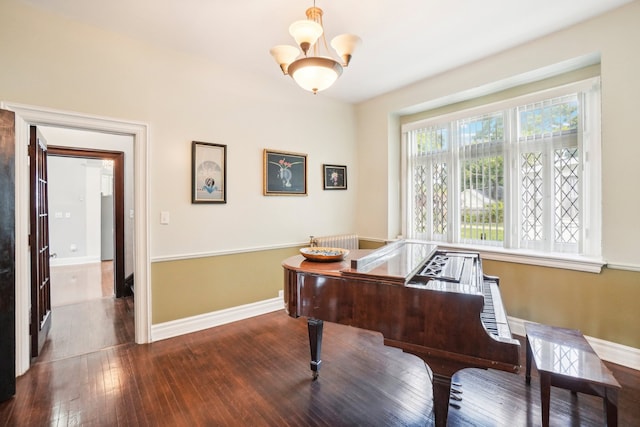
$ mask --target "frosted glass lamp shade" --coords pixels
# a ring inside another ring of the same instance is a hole
[[[281,68],[284,74],[288,74],[288,66],[299,56],[300,52],[298,48],[288,45],[277,45],[270,49],[270,53],[274,58]]]
[[[355,50],[363,41],[358,36],[351,34],[343,34],[335,37],[331,42],[331,46],[335,49],[337,53],[343,61],[343,65],[347,66],[351,59],[352,54]]]
[[[302,58],[290,64],[288,70],[289,74],[296,82],[299,86],[306,90],[316,93],[330,87],[337,79],[341,75],[343,68],[338,62],[330,58],[322,57],[310,57],[306,58]]]
[[[309,20],[301,20],[293,23],[289,28],[289,32],[306,55],[306,54],[310,47],[314,45],[318,39],[323,33],[323,28],[319,23]]]

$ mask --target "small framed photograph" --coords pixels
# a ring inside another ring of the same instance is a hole
[[[193,141],[192,144],[192,187],[191,191],[192,199],[192,203],[226,203],[226,145]]]
[[[341,165],[331,165],[323,164],[323,190],[347,190],[347,166]]]
[[[305,154],[277,151],[266,149],[264,151],[264,170],[263,189],[264,195],[307,195],[307,155]]]

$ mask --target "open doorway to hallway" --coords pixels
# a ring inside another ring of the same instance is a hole
[[[133,137],[70,129],[40,126],[49,144],[48,162],[49,196],[48,200],[49,210],[52,324],[50,333],[37,361],[42,362],[61,359],[135,341],[134,302],[130,292],[122,292],[125,276],[133,277],[133,215],[124,215],[132,210],[133,199],[131,182]],[[125,165],[124,157],[130,161]]]
[[[151,342],[151,304],[149,218],[149,185],[148,170],[149,150],[148,125],[140,122],[51,109],[50,108],[0,101],[0,109],[15,112],[15,302],[15,376],[22,375],[28,371],[32,363],[31,356],[30,316],[31,298],[29,238],[30,199],[28,149],[31,125],[59,127],[70,129],[83,129],[113,135],[125,135],[133,138],[133,152],[128,158],[133,160],[131,185],[135,188],[134,195],[135,216],[132,225],[135,223],[135,231],[131,233],[133,260],[133,270],[135,274],[135,342],[140,344]],[[133,208],[129,213],[133,215]]]

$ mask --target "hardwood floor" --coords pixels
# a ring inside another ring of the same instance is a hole
[[[113,261],[99,262],[84,264],[53,266],[50,268],[51,282],[51,301],[52,307],[57,307],[76,303],[80,303],[106,297],[110,297],[114,295],[113,274]]]
[[[133,297],[114,299],[113,263],[109,261],[98,263],[51,267],[52,328],[37,362],[45,362],[62,359],[126,343],[135,342],[133,302]]]
[[[312,381],[309,366],[309,350],[305,319],[291,319],[282,311],[272,313],[147,345],[125,344],[58,360],[36,363],[28,373],[18,378],[16,397],[0,405],[0,426],[90,425],[99,426],[433,426],[431,388],[428,370],[418,358],[382,344],[382,337],[377,333],[325,322],[322,369],[318,381]],[[534,369],[531,387],[525,386],[524,367],[520,375],[471,369],[459,372],[453,380],[462,384],[463,398],[458,409],[450,407],[449,426],[539,426],[541,419],[538,378]],[[603,424],[602,399],[586,395],[572,396],[569,391],[553,388],[551,394],[551,426],[594,426]],[[640,372],[609,364],[623,388],[619,397],[619,426],[640,426]],[[520,361],[524,365],[524,350]]]
[[[48,362],[67,358],[135,341],[133,302],[133,297],[116,299],[112,297],[108,297],[67,305],[52,308],[52,326],[48,337],[38,358],[38,363]]]

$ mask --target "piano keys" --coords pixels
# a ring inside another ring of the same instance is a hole
[[[354,250],[342,261],[325,263],[309,261],[300,255],[283,260],[285,309],[291,317],[307,317],[311,352],[311,369],[315,380],[318,376],[321,365],[322,321],[328,321],[380,332],[383,336],[385,345],[399,348],[422,359],[432,371],[435,421],[437,426],[446,426],[452,375],[464,368],[496,369],[516,373],[520,367],[520,342],[511,335],[504,306],[501,299],[497,278],[484,275],[479,254],[439,250],[437,246],[415,241],[398,241],[374,251]]]

